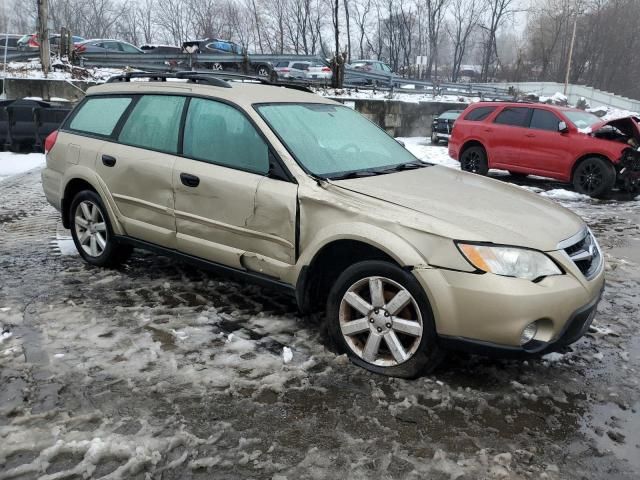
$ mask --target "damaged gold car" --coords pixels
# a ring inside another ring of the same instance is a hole
[[[604,283],[603,256],[594,236],[579,217],[548,200],[501,182],[419,161],[390,136],[353,110],[316,95],[288,88],[225,80],[218,76],[189,75],[181,81],[164,82],[166,76],[133,82],[130,74],[93,88],[57,131],[46,140],[47,166],[41,175],[47,200],[58,209],[83,259],[96,266],[112,266],[124,260],[133,247],[141,247],[215,269],[230,277],[280,288],[294,295],[302,312],[325,309],[331,339],[355,364],[384,375],[413,377],[436,366],[447,348],[528,357],[558,349],[579,339],[592,322]]]

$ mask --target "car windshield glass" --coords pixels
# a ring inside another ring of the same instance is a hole
[[[587,128],[597,123],[601,122],[601,119],[595,115],[587,112],[577,111],[572,111],[568,110],[563,112],[568,119],[573,123],[575,127],[580,128]]]
[[[439,118],[444,119],[457,119],[459,116],[461,112],[459,111],[447,111],[440,115]]]
[[[386,173],[406,164],[422,164],[399,143],[361,115],[349,108],[337,105],[325,104],[296,104],[290,103],[259,105],[257,110],[303,168],[312,174],[324,178],[343,177],[350,173],[361,172]]]

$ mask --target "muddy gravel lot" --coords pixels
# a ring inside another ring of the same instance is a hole
[[[103,270],[83,264],[54,210],[43,197],[38,170],[0,181],[0,479],[235,479],[378,478],[481,479],[636,479],[640,477],[640,265],[640,200],[596,201],[576,196],[542,180],[530,180],[523,186],[540,194],[550,195],[585,218],[605,250],[608,282],[598,314],[587,336],[565,351],[524,363],[452,353],[436,373],[411,381],[376,376],[354,366],[331,350],[322,331],[320,318],[299,316],[292,300],[254,286],[234,283],[174,260],[136,251],[130,261],[118,270]]]

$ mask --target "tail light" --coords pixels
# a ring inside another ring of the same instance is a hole
[[[290,69],[288,68],[283,68],[279,71],[286,73],[290,72]]]
[[[30,38],[29,37],[28,46],[33,47],[38,47],[40,46],[36,36],[32,36]]]
[[[328,67],[323,67],[322,70],[324,72],[329,72],[332,70]]]
[[[45,153],[48,153],[54,146],[56,142],[58,134],[58,130],[55,130],[49,134],[45,140],[44,149],[45,149]]]
[[[85,52],[86,48],[84,45],[74,45],[74,48],[76,52],[81,53]]]

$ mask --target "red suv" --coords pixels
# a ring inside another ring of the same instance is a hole
[[[572,183],[578,192],[597,197],[604,195],[617,185],[631,192],[637,192],[640,186],[640,128],[639,119],[635,117],[626,117],[605,121],[590,113],[581,110],[541,104],[479,102],[468,107],[455,122],[449,143],[449,155],[460,162],[463,170],[485,175],[490,168],[507,170],[514,176],[538,175]]]

